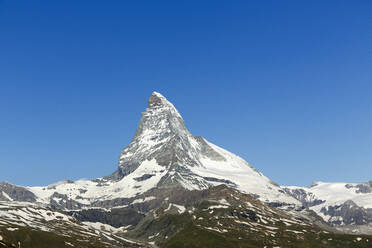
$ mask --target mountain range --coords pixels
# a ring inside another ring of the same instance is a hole
[[[240,157],[198,136],[193,136],[186,127],[183,118],[171,102],[159,93],[155,92],[149,97],[147,109],[143,113],[139,124],[131,143],[120,153],[117,170],[110,175],[90,180],[64,181],[46,186],[32,187],[17,186],[6,182],[0,183],[0,247],[98,247],[320,247],[372,247],[372,181],[360,184],[315,182],[311,187],[280,186],[265,176]]]

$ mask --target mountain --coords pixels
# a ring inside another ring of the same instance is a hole
[[[10,202],[4,202],[0,201],[0,247],[35,247],[39,248],[75,247],[108,248],[125,247],[146,247],[146,245],[120,237],[117,233],[124,232],[126,227],[119,228],[115,228],[111,226],[98,223],[80,222],[74,218],[60,211],[46,207],[43,207],[35,203],[19,202],[14,201]]]
[[[358,184],[346,183],[334,183],[316,182],[310,187],[298,187],[294,186],[282,187],[286,192],[302,202],[302,204],[319,215],[324,221],[340,230],[357,233],[372,233],[372,182]]]
[[[262,174],[240,157],[213,144],[202,137],[192,135],[186,127],[184,120],[172,103],[159,93],[153,92],[148,101],[148,106],[142,116],[133,138],[129,145],[123,149],[119,157],[118,168],[110,175],[91,180],[63,181],[46,186],[30,187],[17,186],[6,182],[0,183],[0,247],[77,247],[254,247],[371,247],[372,237],[364,234],[372,234],[371,217],[372,183],[356,184],[317,183],[309,187],[281,187]]]
[[[162,191],[162,200],[154,199],[146,201],[138,201],[127,207],[105,209],[101,208],[90,208],[73,211],[61,211],[33,203],[21,202],[0,202],[0,247],[33,247],[37,248],[62,247],[100,248],[117,247],[161,247],[174,248],[211,247],[215,248],[244,247],[248,248],[269,247],[306,247],[353,248],[357,247],[366,248],[371,246],[372,236],[362,235],[355,236],[332,232],[317,226],[308,218],[300,212],[289,213],[268,205],[249,195],[222,184],[203,190],[188,190],[182,187],[175,187],[166,193]],[[149,203],[159,206],[148,211]],[[136,210],[143,212],[142,217],[134,214]],[[159,188],[152,191],[160,191]]]
[[[222,184],[226,184],[243,192],[253,194],[263,201],[290,204],[300,204],[297,200],[287,194],[276,184],[255,169],[241,158],[209,142],[202,137],[193,136],[187,129],[183,119],[175,107],[161,93],[153,92],[148,101],[148,107],[142,115],[139,125],[131,142],[120,154],[118,168],[112,175],[92,180],[65,181],[42,187],[26,187],[35,197],[37,202],[49,204],[61,209],[78,209],[82,207],[96,206],[113,206],[126,205],[138,199],[146,192],[155,187],[163,189],[175,187],[182,187],[189,190],[195,189],[200,190]]]

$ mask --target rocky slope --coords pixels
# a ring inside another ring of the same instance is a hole
[[[48,208],[41,207],[36,203],[16,202],[0,202],[0,247],[106,247],[225,247],[249,247],[253,248],[264,247],[270,248],[277,247],[370,247],[372,243],[372,236],[360,235],[356,236],[330,232],[313,224],[313,220],[299,209],[295,209],[291,214],[268,205],[249,195],[224,185],[220,185],[203,190],[188,190],[182,187],[175,187],[171,189],[153,189],[147,194],[157,194],[159,198],[146,198],[131,204],[127,207],[113,208],[104,210],[100,208],[71,211],[65,213]],[[124,219],[128,222],[119,222]]]
[[[126,239],[119,235],[125,231],[125,227],[117,228],[99,223],[81,222],[72,217],[54,209],[42,207],[37,204],[24,202],[8,202],[0,201],[0,247],[35,247],[39,248],[60,247],[85,247],[98,248],[121,247],[147,247],[148,245]]]

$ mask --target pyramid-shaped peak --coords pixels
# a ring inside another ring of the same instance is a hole
[[[178,111],[171,102],[168,101],[162,94],[155,91],[154,91],[149,98],[148,103],[148,108],[146,112],[149,111],[152,113],[153,110],[156,110],[158,112],[167,112],[172,114],[173,115],[177,116],[177,117],[182,119],[182,118]]]
[[[160,93],[155,91],[151,94],[154,96],[161,98],[166,98]]]
[[[161,94],[155,91],[154,91],[149,98],[148,102],[148,106],[149,108],[160,107],[166,105],[171,105],[169,101]]]

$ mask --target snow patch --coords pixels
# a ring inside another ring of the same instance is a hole
[[[150,197],[140,198],[142,199],[137,199],[132,202],[132,204],[141,203],[149,201],[156,199],[156,197],[152,196],[148,196]]]
[[[7,193],[3,192],[2,191],[2,195],[10,201],[14,201],[13,200]]]

